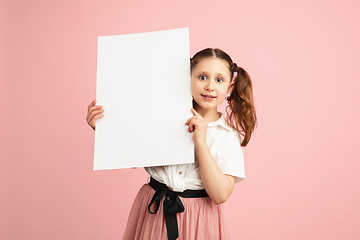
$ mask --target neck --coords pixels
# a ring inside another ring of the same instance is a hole
[[[204,120],[208,122],[212,122],[218,120],[221,116],[222,115],[217,112],[217,108],[209,109],[207,109],[201,108],[194,100],[193,105],[194,109],[202,116]]]

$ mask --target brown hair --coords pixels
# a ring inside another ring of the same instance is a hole
[[[257,122],[256,112],[253,101],[252,83],[249,74],[242,68],[232,61],[229,55],[220,49],[207,48],[200,51],[191,58],[191,71],[202,58],[209,57],[218,58],[226,61],[228,66],[233,84],[231,86],[230,93],[227,99],[228,105],[226,108],[227,118],[228,124],[244,137],[240,146],[246,146],[250,140],[252,134],[256,126]]]

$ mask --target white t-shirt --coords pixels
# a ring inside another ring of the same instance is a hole
[[[243,152],[240,143],[240,138],[237,132],[228,125],[223,115],[216,121],[208,123],[208,127],[206,140],[213,157],[222,171],[226,174],[236,177],[235,182],[239,182],[245,178]],[[187,164],[171,165],[151,167],[145,167],[145,170],[149,173],[151,177],[160,182],[165,184],[175,191],[179,191],[181,192],[187,189],[198,190],[204,188],[200,174],[200,168],[195,157],[195,163]]]

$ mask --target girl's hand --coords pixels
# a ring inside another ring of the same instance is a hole
[[[95,105],[97,101],[96,102],[96,98],[95,100],[91,102],[88,106],[88,112],[86,117],[87,123],[92,127],[94,131],[95,130],[96,120],[103,117],[105,115],[101,113],[105,112],[104,111],[100,105]]]
[[[194,115],[194,116],[188,119],[185,124],[189,126],[188,129],[189,132],[193,132],[193,140],[195,144],[201,142],[206,143],[206,134],[207,132],[208,124],[202,117],[199,113],[198,114],[194,108],[191,109],[191,110]]]

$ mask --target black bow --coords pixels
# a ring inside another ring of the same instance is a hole
[[[178,196],[179,193],[171,191],[170,189],[157,189],[151,201],[148,206],[148,210],[151,214],[155,214],[158,210],[160,205],[160,200],[165,196],[166,196],[163,202],[163,206],[166,225],[168,238],[170,240],[175,240],[177,239],[179,234],[178,231],[176,213],[179,213],[184,212],[185,209],[179,197]],[[151,211],[150,208],[155,201],[157,204],[156,208],[154,212]]]

